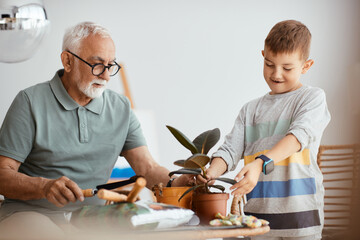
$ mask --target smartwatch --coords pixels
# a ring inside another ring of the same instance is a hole
[[[264,155],[260,155],[255,158],[255,159],[260,158],[262,161],[263,159],[263,167],[262,172],[266,175],[270,173],[274,170],[274,161],[266,156]]]

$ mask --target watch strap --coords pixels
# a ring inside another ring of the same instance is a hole
[[[266,165],[271,162],[273,162],[273,160],[265,155],[262,154],[258,156],[254,159],[261,158],[259,159],[263,160],[263,167],[262,171],[264,174],[268,174],[268,172],[266,172]]]

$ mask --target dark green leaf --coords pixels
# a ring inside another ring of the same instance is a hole
[[[233,185],[237,183],[235,180],[228,178],[216,178],[213,180],[218,180],[229,184]]]
[[[168,128],[173,135],[185,148],[189,149],[192,153],[193,154],[198,153],[198,151],[196,147],[183,133],[176,129],[172,127],[167,125],[166,127]]]
[[[174,166],[175,165],[182,167],[185,167],[185,161],[187,160],[178,160],[174,162]]]
[[[191,174],[196,175],[201,174],[201,169],[197,168],[199,169],[192,169],[182,168],[184,169],[180,169],[175,171],[170,172],[169,175],[170,177],[175,174]]]
[[[209,188],[216,188],[222,191],[223,193],[225,191],[225,187],[221,185],[209,185]]]
[[[198,188],[206,186],[204,185],[206,184],[202,184],[200,185],[196,185],[190,188],[184,192],[178,200],[178,202],[187,194],[192,191]]]
[[[208,162],[210,161],[210,157],[204,154],[194,154],[194,155],[188,158],[185,162],[185,167],[188,168],[194,168],[205,167]]]
[[[220,132],[219,128],[214,128],[216,129],[206,131],[201,134],[194,139],[193,142],[193,143],[196,147],[200,153],[207,154],[212,147],[219,141],[220,137]]]

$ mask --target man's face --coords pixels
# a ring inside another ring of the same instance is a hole
[[[306,62],[300,59],[300,54],[298,51],[293,53],[281,53],[275,54],[265,48],[265,49],[262,53],[264,57],[264,65],[263,74],[266,81],[268,85],[271,90],[270,94],[279,94],[288,92],[296,90],[302,86],[300,79],[301,74],[305,73],[310,67],[306,68]]]
[[[74,80],[78,89],[79,94],[92,99],[101,96],[106,87],[107,82],[110,80],[110,75],[107,69],[99,76],[95,76],[92,74],[92,70],[90,66],[78,59],[74,58]],[[113,42],[111,38],[103,38],[98,35],[91,35],[83,40],[82,41],[80,47],[77,51],[76,54],[89,63],[93,65],[94,64],[101,63],[106,66],[114,63],[115,59],[115,47]]]

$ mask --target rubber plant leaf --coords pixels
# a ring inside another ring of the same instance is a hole
[[[203,187],[204,189],[205,185],[206,184],[199,184],[201,185],[196,185],[188,189],[182,194],[178,200],[179,203],[180,201],[185,195],[198,188]]]
[[[193,140],[193,144],[195,145],[198,150],[199,153],[207,154],[212,147],[219,141],[220,137],[220,132],[219,128],[214,128],[216,129],[206,131],[201,134],[198,136]]]
[[[212,180],[218,180],[229,184],[233,185],[237,183],[234,179],[226,178],[216,178]]]
[[[198,153],[198,150],[192,141],[187,138],[184,134],[175,128],[172,127],[168,125],[166,125],[166,126],[177,140],[186,148],[190,150],[192,153],[193,154]]]
[[[185,161],[187,160],[178,160],[174,162],[174,165],[182,167],[185,167]]]
[[[209,161],[210,161],[210,157],[204,154],[201,154],[197,153],[188,158],[185,162],[185,167],[188,168],[204,168]]]
[[[176,170],[169,173],[169,175],[170,177],[175,174],[190,174],[197,175],[201,174],[201,169],[197,168],[199,169],[193,169],[181,168],[183,169]]]
[[[225,187],[221,185],[209,185],[209,188],[215,188],[221,190],[223,193],[225,191]]]

